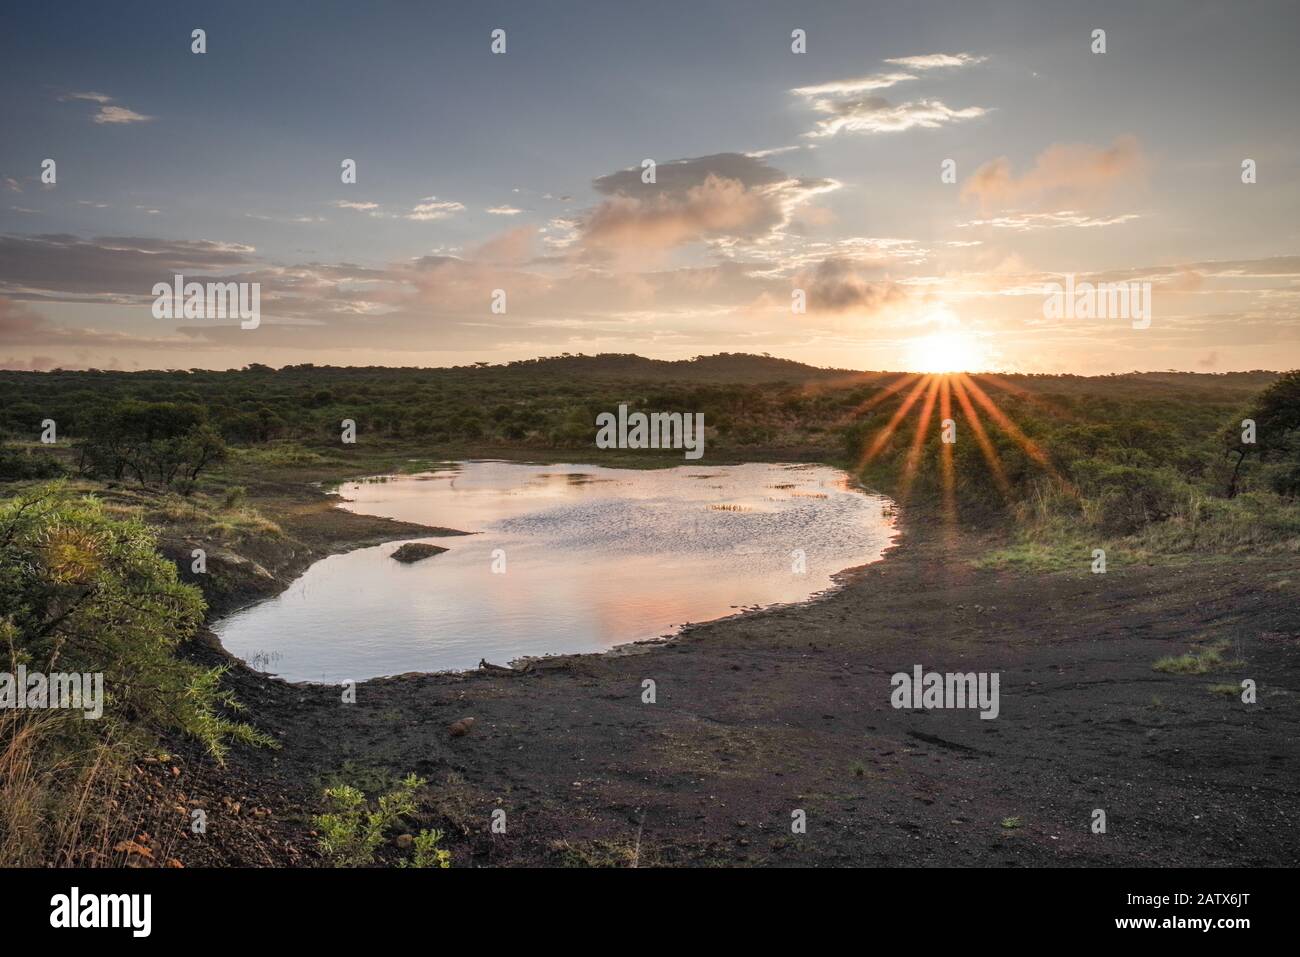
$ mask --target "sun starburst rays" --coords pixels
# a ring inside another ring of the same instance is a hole
[[[993,433],[995,429],[1006,450],[1008,440],[1061,489],[1072,491],[1069,483],[1059,472],[1044,449],[1020,427],[983,387],[1041,406],[1036,395],[997,376],[975,376],[966,372],[903,374],[856,407],[850,415],[861,417],[891,398],[901,397],[898,406],[884,423],[866,438],[857,464],[860,473],[892,447],[896,435],[904,434],[910,416],[913,428],[899,466],[897,498],[906,503],[923,471],[928,443],[938,439],[936,483],[944,526],[955,531],[957,516],[957,466],[954,443],[959,430],[973,438],[989,477],[1006,503],[1013,499],[1013,487]],[[932,428],[937,408],[940,428]]]
[[[920,396],[930,376],[926,376],[918,380],[884,428],[880,430],[864,452],[858,464],[859,471],[866,467],[881,452],[892,437],[899,424]]]

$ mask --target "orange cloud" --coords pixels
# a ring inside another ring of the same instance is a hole
[[[792,177],[754,156],[732,153],[658,163],[655,183],[642,182],[642,169],[623,170],[597,179],[593,186],[608,197],[583,217],[579,225],[582,246],[588,251],[623,254],[639,251],[659,252],[697,241],[720,241],[728,243],[753,243],[768,239],[786,227],[795,211],[818,194],[839,188],[833,180],[806,180]]]
[[[538,233],[538,228],[532,224],[511,229],[489,239],[475,249],[471,258],[485,262],[512,263],[521,263],[532,257],[533,245]]]
[[[1038,156],[1033,167],[1022,176],[1014,176],[1009,158],[1001,157],[983,165],[962,184],[962,200],[976,199],[984,209],[1030,208],[1055,210],[1084,208],[1105,200],[1122,185],[1139,178],[1146,164],[1137,138],[1127,134],[1116,139],[1112,146],[1102,149],[1088,145],[1054,144]]]
[[[712,236],[747,232],[780,222],[779,209],[767,196],[749,189],[739,181],[709,174],[704,182],[679,195],[664,194],[644,198],[617,196],[604,201],[586,221],[585,241],[590,244],[610,246],[636,246],[666,248]]]

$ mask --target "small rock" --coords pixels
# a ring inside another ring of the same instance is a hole
[[[427,543],[410,542],[404,544],[394,551],[391,556],[396,561],[407,564],[413,563],[448,550],[445,548]]]
[[[396,847],[403,850],[407,850],[413,847],[415,842],[413,835],[404,833],[399,835],[393,840]]]
[[[449,728],[450,735],[453,737],[460,737],[466,735],[474,725],[475,721],[474,717],[465,717],[452,723]]]

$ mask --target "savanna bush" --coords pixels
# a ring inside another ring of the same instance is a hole
[[[159,554],[154,533],[138,519],[110,517],[96,498],[73,495],[61,481],[29,489],[0,505],[0,649],[11,671],[20,663],[35,671],[103,673],[106,722],[157,732],[173,729],[196,737],[219,759],[225,756],[230,741],[270,744],[270,739],[223,713],[238,706],[220,684],[222,668],[205,668],[176,656],[177,647],[196,633],[206,609],[199,590],[179,581],[176,567]]]
[[[1131,534],[1150,524],[1165,521],[1187,504],[1192,490],[1171,468],[1153,468],[1088,459],[1075,464],[1076,481],[1083,500],[1083,512],[1088,523],[1109,535]]]

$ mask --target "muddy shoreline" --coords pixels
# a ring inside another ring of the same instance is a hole
[[[932,522],[900,512],[896,540],[881,561],[862,567],[814,601],[759,610],[685,627],[670,640],[645,643],[642,652],[537,658],[526,671],[402,675],[358,684],[356,704],[344,704],[332,686],[293,685],[255,673],[226,655],[208,631],[192,652],[203,660],[231,665],[227,681],[247,708],[244,717],[282,742],[280,751],[236,749],[224,770],[177,745],[186,787],[237,813],[217,813],[207,838],[179,841],[184,864],[317,864],[310,824],[324,785],[346,779],[372,792],[411,771],[431,782],[418,826],[441,828],[458,865],[1194,865],[1293,866],[1300,858],[1295,826],[1300,816],[1300,577],[1290,556],[1159,566],[1116,566],[1107,574],[992,571],[971,566],[987,542],[940,537]],[[349,513],[321,489],[287,482],[249,490],[255,504],[284,528],[286,541],[250,557],[272,578],[216,601],[212,618],[280,590],[324,555],[405,538],[456,533]],[[890,675],[917,665],[937,671],[995,671],[1001,674],[1001,716],[988,722],[971,710],[896,710],[889,705]],[[1211,675],[1157,673],[1151,663],[1210,639],[1230,640],[1238,663]],[[1259,682],[1256,705],[1208,689],[1245,677]],[[447,728],[463,716],[476,718],[470,734],[452,738]],[[505,811],[505,834],[489,830],[495,810]],[[644,680],[655,681],[656,703],[642,703]],[[1107,833],[1092,833],[1097,809],[1106,811]],[[806,815],[807,833],[791,833],[792,814]]]

